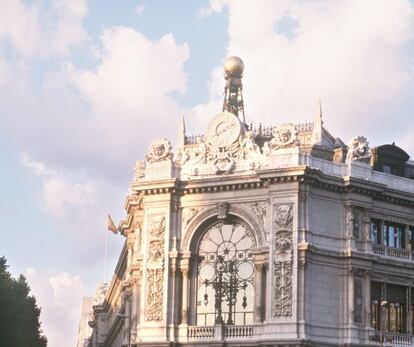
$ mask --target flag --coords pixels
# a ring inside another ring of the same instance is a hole
[[[108,213],[107,225],[107,229],[113,233],[116,234],[118,233],[118,229],[115,224],[113,220],[109,214]]]

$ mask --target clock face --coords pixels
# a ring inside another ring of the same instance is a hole
[[[242,126],[238,118],[234,114],[227,112],[221,112],[210,121],[207,132],[207,139],[211,144],[221,148],[226,147],[234,143],[238,139],[240,135],[242,130]]]

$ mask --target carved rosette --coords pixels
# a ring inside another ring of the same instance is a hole
[[[287,317],[292,315],[292,278],[293,256],[293,241],[292,237],[293,227],[293,207],[289,204],[274,205],[274,228],[273,267],[273,288],[274,288],[272,304],[272,311],[273,317]]]
[[[146,156],[147,161],[150,163],[154,163],[164,161],[171,159],[173,155],[171,143],[166,139],[165,138],[162,138],[155,140],[150,146],[149,150]]]
[[[163,288],[164,266],[164,262],[165,256],[164,256],[165,222],[165,217],[154,217],[149,222],[149,237],[147,257],[146,282],[146,292],[145,319],[148,321],[159,321],[163,319]]]

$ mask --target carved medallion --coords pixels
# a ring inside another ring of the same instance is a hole
[[[172,158],[172,156],[173,156],[171,143],[166,139],[165,138],[162,138],[155,140],[150,146],[148,153],[146,156],[147,162],[152,163],[164,161]]]

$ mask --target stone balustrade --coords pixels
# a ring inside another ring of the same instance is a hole
[[[203,340],[214,339],[215,333],[215,326],[192,326],[188,327],[188,339],[191,340]]]
[[[188,340],[227,340],[244,339],[253,337],[255,334],[255,325],[218,325],[214,326],[188,326]]]
[[[374,244],[373,247],[373,252],[376,254],[384,256],[394,257],[401,258],[409,260],[413,260],[413,252],[409,250],[405,249],[389,247],[381,245]]]
[[[414,337],[413,335],[401,334],[386,332],[382,334],[382,345],[385,347],[394,347],[407,346],[414,347]],[[381,336],[379,331],[375,331],[373,335],[370,336],[370,339],[371,345],[380,345],[381,340]]]

